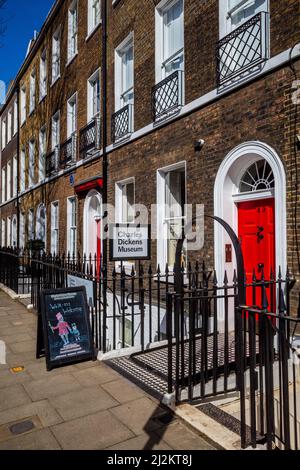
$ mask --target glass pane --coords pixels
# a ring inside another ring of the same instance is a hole
[[[182,0],[177,2],[177,3],[167,10],[164,16],[164,61],[166,60],[175,53],[182,48],[183,48],[184,40],[183,15],[183,4]]]
[[[242,3],[241,1],[235,0],[230,0],[230,10],[237,7],[231,14],[231,21],[233,28],[238,27],[242,23],[246,21],[259,12],[266,9],[266,0],[246,0]]]
[[[122,94],[123,94],[127,91],[133,87],[133,47],[131,44],[126,51],[124,51],[122,58]]]
[[[123,189],[122,204],[122,210],[123,218],[122,223],[134,223],[135,218],[134,207],[134,183],[129,183],[125,185],[124,185]]]
[[[184,216],[185,196],[185,170],[176,170],[168,173],[166,177],[166,193],[165,197],[167,209],[166,217],[169,218],[176,217],[180,217]]]

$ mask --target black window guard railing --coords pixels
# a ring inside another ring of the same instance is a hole
[[[243,24],[234,31],[223,38],[217,44],[217,49],[216,53],[217,63],[217,76],[218,86],[224,85],[252,72],[260,64],[268,58],[268,13],[262,12],[253,17],[248,21]]]
[[[58,145],[53,151],[46,156],[45,167],[46,177],[50,177],[57,173],[58,169],[59,150],[60,150]]]
[[[163,80],[153,87],[152,92],[152,109],[153,121],[156,122],[178,111],[178,110],[183,104],[183,71],[179,70],[174,72]]]
[[[76,133],[73,133],[71,137],[61,145],[60,152],[60,157],[59,161],[60,163],[60,167],[64,167],[76,162]]]
[[[126,137],[133,132],[133,104],[129,104],[124,107],[112,115],[112,140],[115,144],[115,142]]]
[[[95,151],[99,151],[101,147],[101,122],[100,117],[96,117],[89,123],[85,127],[80,130],[79,143],[79,152],[82,159],[89,158],[87,157],[92,156]]]

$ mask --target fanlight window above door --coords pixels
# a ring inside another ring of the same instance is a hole
[[[260,160],[251,165],[247,170],[241,179],[240,185],[239,189],[241,193],[271,190],[275,187],[275,181],[273,172],[270,166],[266,160]]]

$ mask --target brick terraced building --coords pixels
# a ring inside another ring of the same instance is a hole
[[[222,217],[235,229],[242,243],[248,276],[255,269],[258,275],[264,265],[266,277],[281,267],[284,272],[288,266],[299,282],[299,172],[297,139],[300,129],[297,101],[297,81],[300,76],[300,20],[298,0],[161,0],[107,0],[107,110],[108,202],[116,207],[113,222],[132,223],[136,218],[135,204],[162,205],[156,216],[158,240],[152,240],[152,265],[174,266],[176,238],[185,220],[184,204],[205,204],[205,213]],[[19,106],[18,143],[18,187],[9,200],[2,197],[0,212],[2,244],[25,246],[28,239],[43,239],[47,251],[86,254],[101,253],[102,222],[103,89],[102,84],[102,0],[58,0],[49,14],[41,31],[33,41],[7,98],[7,103],[1,112],[1,130],[3,134],[9,106],[17,96]],[[188,253],[187,260],[205,257],[221,278],[226,270],[232,276],[234,263],[230,241],[220,227],[207,222],[204,248],[201,253]],[[7,153],[14,158],[2,134],[1,193],[5,179],[14,178],[14,173],[7,170]],[[18,237],[12,237],[6,224],[13,224],[17,206]],[[298,292],[295,288],[292,305],[296,311]]]

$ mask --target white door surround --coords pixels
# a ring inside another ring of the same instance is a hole
[[[97,223],[99,223],[99,216],[102,221],[102,198],[99,192],[95,190],[91,190],[87,195],[85,201],[84,207],[83,226],[83,255],[90,256],[91,254],[93,258],[97,252]]]
[[[287,246],[286,223],[286,179],[285,170],[283,164],[275,150],[268,145],[258,141],[254,141],[241,144],[230,152],[223,161],[220,167],[215,181],[214,196],[214,215],[224,219],[237,233],[238,223],[238,217],[237,202],[249,200],[275,197],[275,237],[276,255],[275,257],[277,273],[280,266],[284,274],[287,266],[286,253]],[[252,193],[245,193],[239,194],[239,187],[241,179],[247,169],[254,163],[263,159],[269,163],[274,175],[275,187],[273,191],[260,191]],[[225,244],[231,244],[230,239],[220,224],[215,223],[214,235],[215,259],[215,267],[219,281],[223,281],[225,268],[227,270],[230,283],[236,266],[234,258],[233,263],[225,263]]]

